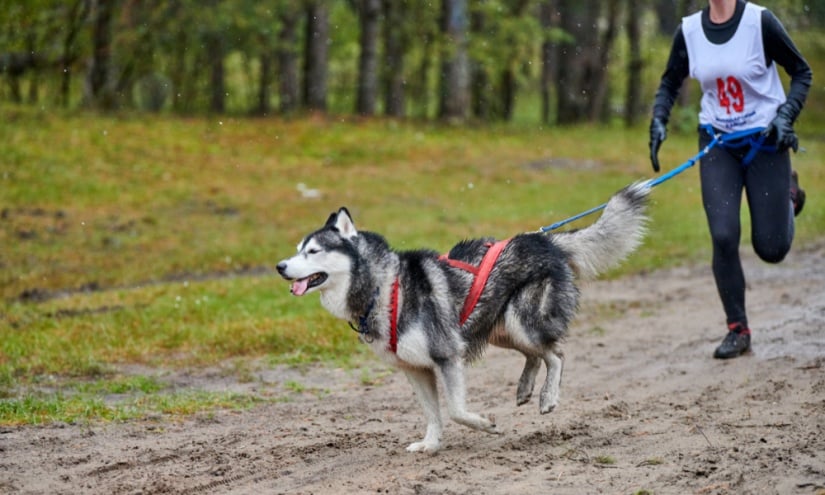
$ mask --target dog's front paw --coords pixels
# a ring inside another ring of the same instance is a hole
[[[425,440],[420,442],[415,442],[409,445],[406,449],[407,452],[416,452],[433,453],[437,452],[440,446],[439,442],[434,442]]]
[[[553,411],[557,406],[559,401],[557,397],[550,398],[542,397],[540,405],[540,414],[547,414]]]
[[[489,414],[488,418],[489,424],[482,429],[487,433],[494,434],[501,434],[501,431],[497,427],[495,419],[495,416]]]
[[[532,391],[524,393],[523,394],[520,390],[517,396],[517,406],[520,406],[525,404],[529,402],[532,397]]]

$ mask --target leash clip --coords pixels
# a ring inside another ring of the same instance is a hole
[[[364,342],[369,344],[374,341],[374,336],[370,332],[366,323],[366,318],[362,316],[363,317],[359,317],[359,325],[355,326],[352,322],[347,322],[351,329],[359,334],[359,338]]]

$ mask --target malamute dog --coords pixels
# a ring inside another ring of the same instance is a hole
[[[461,241],[445,255],[429,250],[395,251],[380,234],[357,230],[346,207],[331,215],[324,226],[300,241],[297,254],[276,265],[282,277],[292,282],[290,291],[297,296],[319,291],[322,305],[335,316],[349,322],[380,357],[402,369],[413,386],[427,418],[425,438],[408,446],[407,451],[435,452],[440,446],[442,427],[436,382],[443,388],[449,415],[457,423],[495,434],[495,421],[465,409],[464,364],[480,357],[488,343],[521,352],[526,359],[515,396],[518,406],[529,401],[542,360],[548,369],[539,397],[539,412],[549,413],[558,405],[563,356],[559,347],[577,310],[579,295],[576,279],[591,278],[620,262],[638,246],[644,233],[646,200],[650,187],[643,182],[626,187],[611,197],[598,221],[584,229],[557,233],[522,233],[506,241],[479,239]]]

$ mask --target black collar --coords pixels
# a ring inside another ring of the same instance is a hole
[[[352,322],[348,322],[349,326],[360,335],[365,342],[370,343],[374,340],[374,336],[369,328],[368,320],[378,298],[379,293],[379,289],[377,286],[372,297],[364,313],[358,317],[358,324],[356,327]]]

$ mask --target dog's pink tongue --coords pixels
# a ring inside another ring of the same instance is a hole
[[[296,296],[301,296],[305,294],[308,288],[308,279],[301,279],[293,282],[291,289],[292,294]]]

